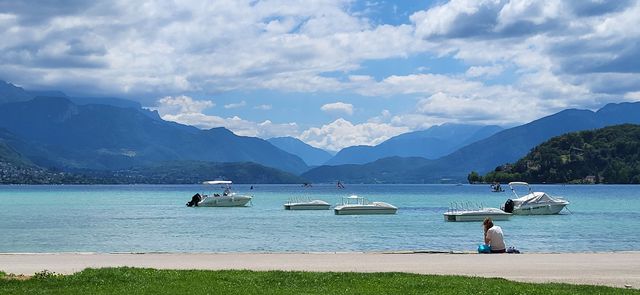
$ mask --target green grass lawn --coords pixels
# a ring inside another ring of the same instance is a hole
[[[334,273],[270,271],[215,271],[193,270],[165,270],[130,268],[104,268],[102,269],[87,269],[76,274],[62,276],[44,272],[26,280],[12,277],[0,272],[0,294],[425,294],[429,293],[438,294],[586,294],[640,294],[639,290],[620,289],[605,287],[563,284],[537,284],[512,282],[502,279],[492,279],[455,276],[441,276],[398,273]]]

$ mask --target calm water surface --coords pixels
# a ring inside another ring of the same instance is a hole
[[[198,185],[135,185],[131,186],[0,186],[0,252],[270,252],[418,250],[473,251],[482,240],[481,222],[456,223],[445,222],[442,215],[452,201],[466,201],[498,207],[511,197],[510,192],[491,193],[488,185],[347,185],[346,189],[339,190],[333,185],[318,185],[305,189],[297,185],[255,185],[252,191],[248,185],[234,185],[236,192],[254,194],[253,206],[245,208],[188,208],[184,205],[194,193],[211,189]],[[571,213],[549,216],[515,216],[509,221],[495,222],[504,229],[506,244],[527,252],[580,252],[640,250],[640,186],[570,185],[536,185],[533,189],[569,199]],[[386,201],[399,207],[397,215],[369,216],[335,216],[332,211],[285,211],[282,206],[290,197],[301,196],[322,199],[333,204],[349,194],[357,194],[375,201]]]

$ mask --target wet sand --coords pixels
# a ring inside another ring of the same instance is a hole
[[[630,286],[635,289],[640,288],[640,252],[616,252],[618,253],[506,254],[385,253],[195,253],[98,253],[0,254],[0,270],[9,273],[31,275],[44,269],[58,273],[69,274],[88,268],[114,267],[123,266],[163,269],[197,269],[216,270],[235,269],[348,272],[401,272],[425,274],[457,275],[487,277],[496,277],[525,282],[557,282],[577,284],[604,285],[624,288]]]

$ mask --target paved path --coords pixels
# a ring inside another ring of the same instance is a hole
[[[395,253],[214,253],[198,254],[176,253],[122,254],[70,253],[46,254],[0,254],[0,270],[9,273],[29,275],[45,269],[58,273],[69,274],[88,268],[127,266],[163,269],[208,269],[212,270],[229,269],[324,271],[385,272],[403,272],[425,274],[444,274],[489,277],[499,277],[517,281],[532,282],[560,282],[621,287],[630,286],[636,289],[640,288],[640,252],[624,252],[620,253],[524,254],[429,254],[413,253],[409,254]]]

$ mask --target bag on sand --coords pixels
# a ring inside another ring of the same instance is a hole
[[[490,245],[487,245],[483,244],[478,246],[478,253],[491,253],[491,249]]]
[[[520,254],[521,252],[517,249],[515,247],[511,246],[506,249],[506,253],[515,254]]]

